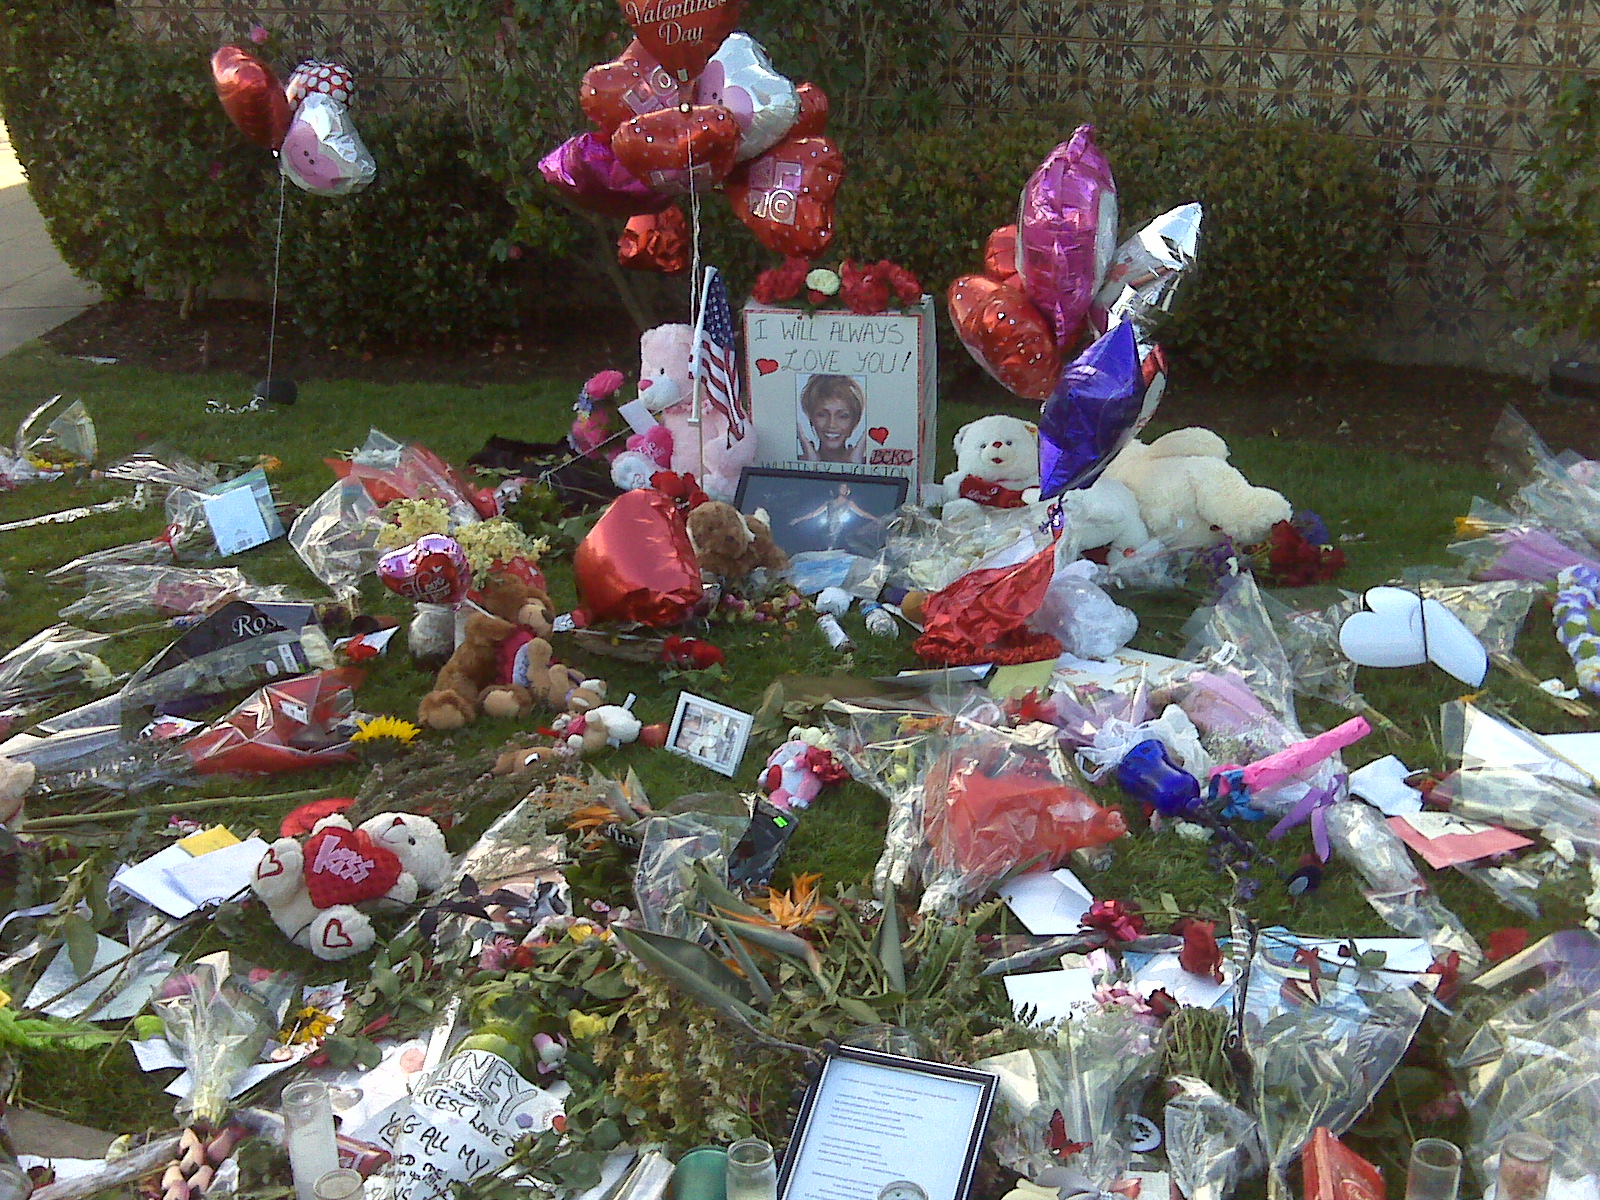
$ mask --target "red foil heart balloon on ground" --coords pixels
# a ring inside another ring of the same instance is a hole
[[[691,170],[695,188],[705,190],[724,179],[733,168],[742,132],[731,111],[719,105],[692,106],[687,113],[678,108],[638,116],[620,126],[612,138],[612,149],[618,161],[637,178],[661,192],[680,193],[690,190]]]
[[[608,139],[618,127],[637,116],[676,107],[680,98],[678,88],[669,72],[635,39],[615,61],[596,65],[586,72],[580,85],[579,98],[585,113]]]
[[[950,318],[962,343],[985,370],[1011,392],[1025,399],[1042,400],[1051,396],[1062,370],[1061,354],[1042,311],[1017,288],[978,274],[956,278],[948,293]]]
[[[825,132],[829,113],[829,101],[822,89],[813,83],[803,81],[796,89],[800,104],[799,114],[788,135],[792,138],[820,136]]]
[[[291,123],[291,112],[284,88],[269,66],[239,46],[222,46],[212,57],[211,64],[214,85],[224,110],[245,136],[264,148],[276,150],[281,146]]]
[[[655,627],[674,626],[687,618],[703,594],[699,565],[688,538],[686,523],[673,500],[653,488],[625,492],[607,508],[574,553],[574,571],[578,592],[592,621],[635,621]]]
[[[678,275],[688,269],[690,254],[688,223],[681,209],[674,205],[659,213],[635,216],[628,221],[618,242],[618,261],[624,268]]]
[[[401,861],[392,851],[375,843],[364,831],[332,827],[312,835],[305,843],[303,873],[310,898],[317,908],[324,909],[340,904],[353,904],[383,896],[393,887],[401,872]]]
[[[999,282],[1021,289],[1021,281],[1016,268],[1016,252],[1017,226],[1013,224],[998,228],[990,234],[985,244],[984,261],[984,275]]]
[[[681,85],[694,81],[737,25],[740,12],[740,0],[618,0],[623,14],[645,50],[655,57]]]
[[[822,255],[833,239],[834,200],[845,173],[844,158],[832,141],[824,137],[788,138],[741,168],[728,179],[725,189],[732,209],[762,245],[783,255],[810,260]]]

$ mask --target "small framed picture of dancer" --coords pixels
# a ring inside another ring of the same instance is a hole
[[[735,505],[747,516],[765,509],[774,540],[789,555],[810,551],[843,550],[868,557],[882,548],[888,520],[905,501],[910,481],[903,476],[758,468],[747,468],[742,474]]]

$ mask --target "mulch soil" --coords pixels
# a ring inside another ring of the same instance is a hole
[[[1372,449],[1444,461],[1477,463],[1504,405],[1515,404],[1555,450],[1571,448],[1587,456],[1600,456],[1600,427],[1593,404],[1552,399],[1534,382],[1467,369],[1354,362],[1320,372],[1217,383],[1179,361],[1175,365],[1161,416],[1167,421],[1208,426],[1226,438],[1255,435],[1349,446],[1353,462]],[[609,365],[628,371],[637,360],[637,331],[623,314],[609,310],[571,309],[480,345],[364,351],[318,349],[292,329],[279,329],[276,373],[304,383],[320,379],[358,379],[381,383],[514,384],[538,376],[568,376],[577,380]],[[188,322],[180,321],[176,303],[118,299],[96,305],[44,337],[61,354],[102,356],[161,371],[188,373],[226,370],[260,374],[267,359],[267,307],[244,301],[212,302]],[[1016,405],[971,363],[946,371],[942,399],[999,408]]]

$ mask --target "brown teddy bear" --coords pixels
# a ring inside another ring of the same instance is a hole
[[[700,504],[689,513],[687,520],[688,534],[703,574],[731,583],[742,583],[756,569],[780,570],[788,564],[787,556],[773,539],[764,511],[748,517],[726,502],[712,500]]]
[[[433,690],[422,698],[418,711],[419,723],[440,731],[454,731],[474,721],[480,713],[497,718],[525,716],[539,703],[562,711],[583,711],[603,702],[605,682],[585,679],[580,672],[554,662],[548,636],[551,632],[553,608],[546,593],[511,574],[494,575],[482,590],[482,611],[469,615],[461,642],[437,676]]]

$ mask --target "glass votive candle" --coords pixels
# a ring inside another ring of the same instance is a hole
[[[775,1200],[777,1189],[776,1165],[772,1146],[761,1139],[748,1138],[736,1142],[728,1147],[726,1165],[726,1200]]]
[[[1462,1158],[1461,1150],[1451,1141],[1435,1138],[1423,1138],[1414,1143],[1410,1155],[1405,1196],[1406,1200],[1456,1200],[1459,1187]]]
[[[1496,1200],[1544,1200],[1549,1184],[1554,1147],[1548,1139],[1533,1133],[1515,1133],[1506,1137],[1501,1145]]]

